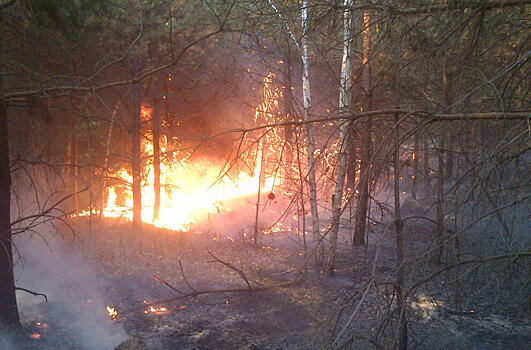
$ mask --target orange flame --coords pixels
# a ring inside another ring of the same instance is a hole
[[[163,306],[155,307],[151,306],[146,310],[144,310],[144,313],[147,314],[149,313],[160,314],[167,312],[169,310],[165,307]]]
[[[259,185],[262,162],[261,158],[274,153],[272,140],[280,138],[272,128],[265,137],[266,142],[257,147],[253,169],[247,173],[243,171],[230,178],[219,178],[219,168],[207,162],[192,162],[187,154],[182,158],[182,153],[171,151],[167,137],[162,135],[159,141],[161,154],[165,154],[160,163],[160,208],[158,218],[153,218],[155,199],[154,185],[153,148],[152,135],[148,134],[142,140],[142,147],[148,160],[145,165],[145,180],[142,185],[142,221],[150,223],[156,226],[181,231],[187,231],[210,214],[228,212],[231,208],[223,208],[223,201],[242,197],[256,193]],[[107,217],[123,217],[132,221],[133,198],[131,189],[123,184],[131,184],[133,179],[130,171],[122,167],[113,175],[122,181],[107,188],[105,205],[102,214]],[[278,110],[281,90],[272,86],[274,75],[270,74],[264,80],[264,102],[256,108],[255,121],[261,123],[270,123],[280,116]],[[281,182],[280,176],[266,175],[262,178],[262,193],[272,192],[275,182]],[[141,104],[141,116],[143,120],[151,120],[153,109],[147,105]]]
[[[109,306],[107,306],[106,309],[108,313],[109,317],[111,317],[111,319],[116,320],[118,315],[117,311],[113,308]]]

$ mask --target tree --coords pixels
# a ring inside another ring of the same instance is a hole
[[[368,117],[363,123],[360,131],[361,137],[360,165],[359,174],[359,183],[357,187],[357,202],[355,218],[355,224],[353,240],[353,245],[359,246],[365,243],[366,220],[369,203],[369,184],[371,180],[371,156],[372,140],[371,130],[372,128],[371,117]],[[371,17],[369,11],[363,12],[363,23],[362,40],[363,44],[361,84],[364,95],[364,104],[368,110],[372,110],[371,75],[371,64],[370,60],[371,50]]]
[[[301,60],[303,68],[302,81],[303,119],[308,122],[305,124],[308,139],[307,144],[308,177],[310,205],[312,216],[312,239],[314,244],[315,264],[321,266],[324,255],[324,247],[320,231],[318,204],[317,200],[316,167],[315,154],[316,148],[314,128],[310,121],[312,120],[311,109],[312,104],[309,73],[310,75],[310,67],[308,41],[309,28],[308,7],[306,0],[302,0],[300,9],[301,31],[301,45],[285,20],[281,13],[271,0],[268,0],[269,4],[277,14],[285,27],[287,32],[293,40],[300,53]],[[303,193],[303,187],[299,190]],[[303,219],[305,215],[303,211]]]
[[[329,225],[330,229],[329,234],[330,241],[326,264],[322,270],[328,275],[333,275],[336,256],[338,234],[340,223],[340,219],[343,209],[343,194],[347,165],[347,156],[349,124],[346,120],[340,120],[339,131],[339,142],[340,148],[338,156],[338,161],[335,191],[333,197],[332,217]],[[345,8],[343,12],[343,55],[341,69],[339,107],[340,113],[350,113],[352,80],[352,12],[349,8],[353,5],[353,0],[345,0],[344,4]]]
[[[4,326],[11,327],[20,327],[20,324],[16,300],[13,270],[12,236],[11,227],[10,214],[11,188],[11,174],[9,152],[9,143],[7,111],[5,101],[0,100],[0,200],[0,311],[0,327]]]

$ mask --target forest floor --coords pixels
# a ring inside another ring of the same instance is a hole
[[[105,304],[115,308],[118,314],[116,320],[106,317],[103,326],[111,332],[115,329],[125,333],[128,340],[120,345],[119,349],[323,349],[340,331],[340,326],[353,312],[357,312],[348,329],[359,335],[352,345],[355,349],[386,347],[393,343],[380,343],[375,339],[365,338],[378,323],[383,309],[379,306],[385,291],[369,290],[362,308],[355,310],[371,271],[383,276],[393,269],[395,253],[392,240],[381,245],[377,253],[373,247],[384,237],[374,233],[367,248],[340,244],[335,277],[324,277],[314,270],[313,259],[308,259],[306,274],[301,271],[305,261],[301,237],[291,232],[281,231],[264,236],[259,249],[254,249],[249,237],[252,229],[234,236],[209,233],[200,234],[176,232],[145,225],[142,233],[132,232],[130,224],[107,219],[89,234],[83,229],[75,248],[82,252],[84,263],[91,267],[103,287],[102,293]],[[456,312],[444,307],[442,287],[438,303],[420,292],[413,298],[409,348],[428,349],[522,349],[531,344],[531,323],[528,316],[510,315],[488,308],[474,312]],[[87,342],[80,344],[75,334],[66,330],[67,326],[60,316],[46,310],[51,306],[42,302],[37,316],[23,317],[24,325],[31,334],[40,334],[40,339],[30,339],[16,349],[113,349],[116,345],[93,347]],[[170,301],[181,295],[160,280],[184,293],[232,288],[246,288],[247,284],[237,270],[242,270],[252,287],[271,286],[290,282],[294,285],[257,291],[226,293],[208,293],[200,296]],[[149,312],[150,305],[156,308],[164,307],[167,311]],[[413,237],[405,242],[413,247],[418,241]],[[214,260],[211,254],[222,261],[232,265],[234,269]],[[384,228],[378,224],[371,231],[381,232]],[[411,266],[409,275],[414,275],[416,267]],[[377,264],[373,266],[375,255],[379,255]],[[418,265],[426,269],[424,261]],[[101,306],[101,314],[107,311]],[[41,326],[46,321],[46,330]],[[338,318],[342,320],[336,328]]]

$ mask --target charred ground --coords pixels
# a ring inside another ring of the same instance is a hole
[[[306,262],[302,247],[302,238],[288,231],[281,231],[263,236],[261,249],[253,249],[252,242],[240,233],[210,233],[176,232],[144,225],[142,233],[131,231],[131,224],[107,218],[89,231],[86,219],[76,219],[79,235],[68,250],[78,255],[102,286],[99,309],[105,317],[104,326],[110,334],[126,331],[128,339],[118,349],[319,349],[329,347],[355,311],[355,316],[346,328],[364,348],[371,348],[390,340],[378,336],[391,321],[387,315],[393,306],[393,286],[395,263],[393,243],[383,224],[372,225],[368,247],[350,247],[345,241],[339,253],[335,277],[323,277],[316,270],[311,259]],[[416,349],[443,348],[497,349],[522,348],[531,341],[529,334],[531,327],[525,315],[525,279],[514,277],[492,281],[488,269],[497,269],[494,264],[487,269],[478,271],[473,284],[486,285],[496,291],[471,296],[466,289],[474,286],[462,286],[462,291],[448,284],[449,275],[441,274],[415,290],[410,302],[409,341]],[[76,311],[68,310],[58,314],[53,295],[49,295],[50,303],[35,302],[27,314],[22,306],[23,323],[29,334],[41,334],[39,339],[26,338],[17,349],[91,349],[90,343],[80,339],[80,333],[73,332],[69,324]],[[410,235],[406,236],[410,262],[407,267],[408,284],[413,285],[438,269],[418,256],[429,242],[419,228],[419,221],[407,226]],[[229,288],[247,288],[245,281],[236,270],[214,260],[213,256],[243,272],[253,287],[272,286],[289,282],[296,282],[288,287],[230,293],[218,293],[214,291]],[[154,275],[185,294],[195,291],[213,291],[200,296],[173,300],[181,295],[157,280]],[[116,309],[118,316],[115,321],[106,315],[105,303]],[[453,293],[463,292],[462,302],[458,305],[451,303]],[[149,306],[168,308],[165,312],[149,312]],[[377,276],[377,284],[370,283],[371,276]],[[99,346],[103,348],[114,348],[111,343]],[[86,300],[78,299],[80,309]]]

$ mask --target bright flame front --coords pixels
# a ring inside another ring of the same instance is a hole
[[[211,165],[211,167],[197,163],[190,164],[184,160],[172,166],[161,165],[161,175],[160,208],[158,220],[153,218],[155,202],[155,193],[153,188],[154,178],[154,171],[150,166],[147,178],[142,187],[142,221],[151,223],[156,226],[176,230],[189,230],[192,225],[212,213],[218,213],[228,210],[223,208],[223,202],[232,199],[256,193],[258,187],[259,175],[250,175],[243,172],[239,173],[236,178],[230,179],[226,178],[216,181],[220,169]],[[110,186],[108,190],[108,199],[103,215],[109,217],[124,217],[131,220],[133,202],[132,193],[129,189],[125,189],[118,186]],[[122,168],[118,173],[119,177],[128,182],[132,182],[132,175]],[[266,177],[265,189],[272,187],[272,179]],[[260,171],[259,164],[254,174]]]
[[[155,201],[154,182],[155,184],[153,135],[147,132],[141,141],[145,162],[141,194],[142,200],[142,221],[173,230],[188,231],[193,225],[206,218],[211,213],[220,213],[230,211],[230,208],[224,207],[224,201],[244,197],[257,192],[261,181],[261,192],[265,194],[272,191],[276,180],[276,186],[282,180],[277,176],[268,175],[264,173],[262,158],[265,153],[274,154],[275,150],[264,147],[263,141],[256,144],[254,154],[244,154],[247,159],[253,159],[252,164],[247,171],[241,171],[235,175],[231,171],[231,176],[220,176],[220,164],[212,164],[207,160],[191,162],[190,157],[171,150],[166,136],[162,135],[159,140],[161,157],[160,166],[160,204],[158,216],[154,215]],[[122,168],[110,176],[118,180],[115,184],[107,187],[105,204],[102,214],[107,217],[122,217],[132,220],[133,195],[131,190],[132,176],[129,170]],[[256,108],[255,123],[271,123],[274,116],[278,116],[279,88],[275,89],[271,83],[274,76],[270,74],[264,80],[264,102]],[[142,104],[141,115],[143,120],[152,120],[152,108]],[[264,139],[271,146],[271,138],[278,137],[275,130],[269,130]]]

